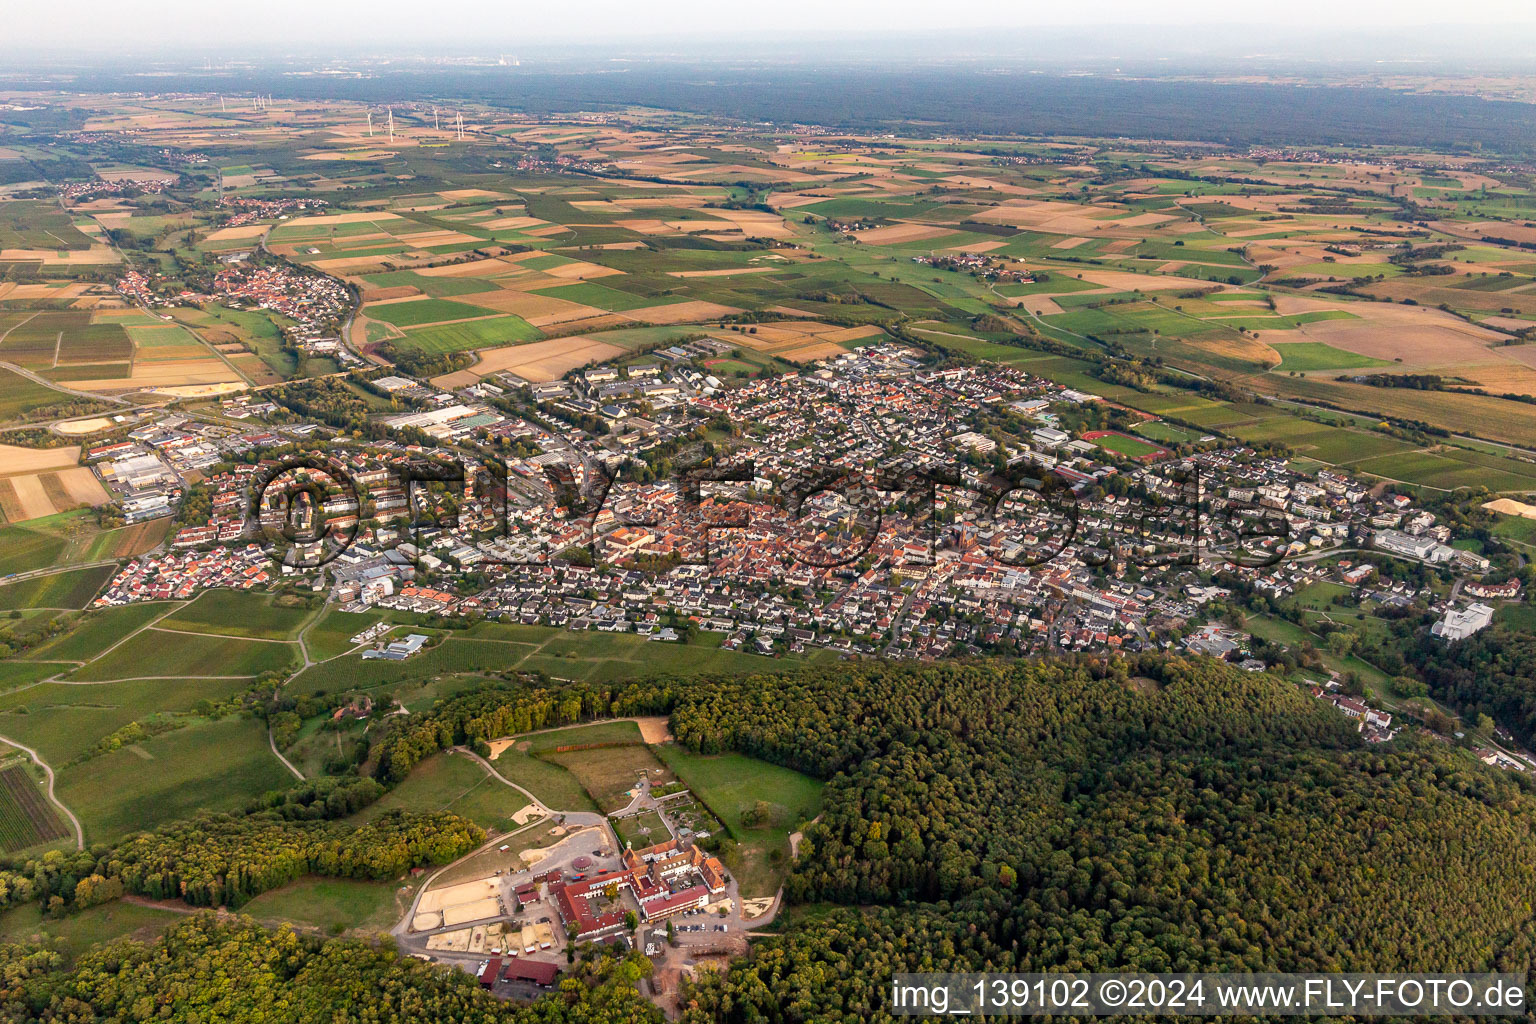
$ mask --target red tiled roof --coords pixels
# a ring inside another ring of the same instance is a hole
[[[520,960],[513,960],[507,964],[502,975],[505,980],[522,980],[546,987],[551,986],[560,973],[557,965],[545,962]]]

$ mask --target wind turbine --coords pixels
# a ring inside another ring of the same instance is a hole
[[[438,115],[438,110],[435,106],[433,109],[434,121],[434,131],[440,130],[439,126]]]
[[[389,138],[392,143],[394,140],[394,132],[392,108],[391,106],[388,110],[388,128]]]
[[[373,137],[374,131],[373,133],[372,115],[371,110],[367,112],[367,130],[369,138]]]

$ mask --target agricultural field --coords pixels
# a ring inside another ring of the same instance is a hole
[[[0,203],[0,250],[87,250],[92,241],[76,228],[67,214],[55,203],[44,200],[18,200]],[[3,260],[20,257],[14,256],[0,256]]]
[[[381,799],[360,812],[356,820],[370,820],[395,808],[426,811],[450,811],[470,819],[492,832],[508,832],[518,827],[511,818],[529,803],[524,796],[494,777],[477,761],[461,754],[443,753],[423,761],[402,783]]]
[[[462,638],[450,632],[444,639],[405,662],[363,661],[359,654],[349,654],[303,672],[289,685],[294,693],[336,693],[354,690],[373,692],[407,681],[447,674],[470,675],[482,672],[537,669],[554,677],[599,682],[620,680],[671,672],[689,674],[760,672],[774,661],[758,655],[719,649],[719,636],[704,635],[692,643],[657,643],[633,634],[575,634],[556,628],[481,622],[468,629]],[[825,650],[806,654],[807,660],[831,660],[834,656]],[[337,632],[337,642],[346,642]]]
[[[96,658],[113,646],[173,610],[174,606],[147,602],[87,611],[76,619],[70,631],[27,653],[28,660],[84,663]]]
[[[10,854],[62,838],[71,834],[54,807],[48,802],[43,789],[27,768],[18,763],[0,769],[0,853]]]
[[[1460,448],[1441,446],[1435,449],[1367,459],[1351,463],[1351,468],[1359,472],[1445,490],[1461,487],[1485,487],[1497,491],[1524,492],[1536,491],[1536,466],[1526,463]]]
[[[396,348],[427,353],[442,353],[524,343],[538,340],[543,336],[541,332],[519,316],[507,314],[464,322],[439,324],[411,329],[396,341]]]
[[[539,731],[519,737],[515,745],[519,751],[542,754],[559,751],[563,748],[586,746],[600,744],[631,745],[644,743],[639,726],[634,721],[618,721]]]
[[[494,315],[494,310],[445,299],[419,299],[402,302],[398,301],[378,304],[368,307],[367,314],[371,319],[403,328],[454,321],[470,320]]]
[[[92,568],[63,571],[35,577],[19,582],[0,585],[0,610],[23,608],[82,608],[91,601],[113,573],[111,565]],[[12,536],[0,530],[0,539]]]
[[[579,780],[564,767],[513,748],[502,750],[492,758],[493,765],[503,777],[533,794],[545,806],[562,811],[598,811],[597,806]]]
[[[384,616],[375,614],[342,612],[334,607],[328,607],[309,629],[305,636],[305,641],[313,659],[322,661],[344,654],[353,648],[350,638],[376,623]]]
[[[7,369],[0,369],[0,421],[19,422],[33,419],[42,413],[59,405],[69,396],[26,378],[15,372]]]
[[[1346,352],[1318,342],[1294,342],[1276,346],[1282,357],[1276,369],[1282,372],[1292,371],[1301,372],[1324,370],[1340,370],[1392,365],[1390,361]]]
[[[0,576],[32,571],[89,560],[101,532],[91,516],[85,512],[70,511],[31,518],[22,523],[0,526]]]
[[[87,686],[59,682],[37,681],[58,675],[67,664],[7,661],[5,669],[25,669],[33,679],[0,693],[0,735],[10,736],[38,750],[44,760],[57,768],[89,754],[102,740],[135,723],[160,722],[173,725],[188,722],[200,711],[227,701],[247,689],[248,680],[146,678]],[[266,750],[265,731],[259,724],[246,723],[262,734],[262,747]],[[92,755],[80,761],[85,765],[98,763]],[[176,733],[169,732],[152,740],[156,743]]]
[[[559,752],[547,752],[537,755],[539,759],[564,768],[578,781],[603,813],[611,814],[629,804],[640,779],[648,779],[654,786],[673,781],[673,776],[642,743]]]
[[[236,421],[243,411],[178,386],[256,388],[351,367],[348,354],[299,353],[291,320],[244,300],[209,298],[211,277],[257,246],[354,288],[359,307],[346,341],[367,368],[335,379],[369,421],[329,424],[362,439],[382,435],[381,415],[421,406],[370,392],[366,380],[400,371],[447,393],[483,382],[535,423],[523,384],[551,383],[600,362],[715,374],[730,388],[791,373],[814,379],[823,361],[893,340],[911,350],[898,374],[984,359],[1084,393],[1036,415],[1088,441],[1071,458],[1155,461],[1175,446],[1269,445],[1307,471],[1336,467],[1421,497],[1460,487],[1536,493],[1536,403],[1536,346],[1536,233],[1524,171],[1478,181],[1468,152],[1438,173],[1335,147],[1325,163],[1246,159],[1226,148],[1092,140],[818,137],[647,110],[552,124],[482,106],[468,139],[434,129],[400,106],[400,139],[363,135],[363,103],[317,103],[227,117],[205,97],[123,96],[91,106],[91,127],[67,146],[113,132],[209,157],[164,197],[0,201],[0,364],[0,390],[0,421],[100,417],[92,437],[128,434],[107,412],[155,405],[220,438],[289,428],[288,414]],[[137,556],[167,539],[169,519],[104,531],[96,516],[108,497],[73,447],[0,447],[0,604],[10,641],[65,623],[69,632],[0,662],[0,733],[38,748],[94,844],[201,810],[228,810],[295,781],[250,710],[258,677],[312,663],[277,695],[307,707],[297,734],[280,733],[281,753],[309,779],[361,764],[388,722],[329,718],[337,700],[363,695],[410,715],[519,671],[597,685],[672,675],[717,678],[838,659],[826,649],[774,658],[721,649],[719,633],[682,643],[491,621],[449,623],[396,611],[343,612],[310,596],[302,573],[279,584],[302,597],[212,589],[189,601],[86,610],[114,570],[77,566]],[[516,737],[491,759],[496,772],[556,810],[618,812],[641,777],[688,787],[655,812],[612,820],[621,843],[650,844],[676,827],[720,836],[728,868],[750,894],[773,893],[788,871],[789,833],[821,810],[823,784],[779,765],[646,742],[633,722],[608,722]],[[525,798],[464,754],[437,753],[356,820],[399,808],[454,811],[498,832],[514,829]],[[307,879],[255,900],[248,913],[326,931],[384,931],[411,892],[393,885]],[[34,803],[30,769],[0,772],[0,852],[47,846],[62,825]],[[569,421],[544,408],[530,434],[472,438],[532,458],[571,422],[622,458],[644,429],[594,427],[594,401]],[[1276,642],[1317,647],[1344,591],[1323,583],[1295,597],[1302,624],[1254,614],[1248,628]],[[349,637],[380,620],[430,636],[428,648],[404,662],[363,660]],[[225,224],[241,200],[323,196],[326,205]],[[124,257],[163,288],[146,312],[117,287]],[[1504,517],[1492,534],[1536,553],[1536,521]],[[1323,655],[1326,667],[1359,673],[1378,696],[1386,677],[1362,660]],[[106,179],[133,173],[141,157],[112,152],[88,163]],[[85,915],[107,936],[155,928],[122,907],[123,919]],[[64,932],[69,925],[0,914],[0,931]],[[667,403],[635,400],[631,417],[671,430]],[[1005,433],[1038,423],[1007,411],[1005,394],[986,415]],[[1375,386],[1392,373],[1441,378],[1438,390]],[[511,836],[514,848],[550,839],[544,822]],[[68,441],[39,422],[20,444]],[[1383,636],[1386,619],[1360,610],[1363,635]],[[710,419],[704,437],[729,444],[737,431]],[[1525,606],[1502,608],[1501,622],[1530,626]],[[666,438],[661,457],[681,456],[695,440]],[[470,591],[448,568],[425,578]]]
[[[272,640],[292,640],[311,613],[309,608],[297,603],[280,603],[270,595],[258,592],[216,589],[207,591],[160,622],[161,629],[236,637]]]
[[[254,677],[266,671],[281,671],[298,661],[297,645],[289,642],[250,639],[171,630],[152,624],[74,673],[71,678],[81,681],[105,681],[143,677],[147,670],[157,674],[185,677],[216,677],[223,678]]]
[[[86,830],[87,842],[106,841],[165,822],[193,817],[199,812],[235,810],[259,795],[291,785],[293,778],[272,755],[261,722],[236,716],[215,720],[194,720],[187,725],[58,770],[57,795],[77,814]],[[102,779],[113,779],[112,786],[103,786]]]

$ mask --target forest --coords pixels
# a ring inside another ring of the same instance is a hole
[[[1211,660],[1149,655],[1132,659],[1073,658],[928,664],[851,663],[729,679],[655,680],[613,686],[559,685],[535,678],[450,696],[428,713],[393,717],[377,751],[375,778],[263,801],[246,815],[169,827],[72,866],[75,906],[92,900],[97,885],[232,905],[303,870],[381,878],[415,860],[439,860],[477,840],[463,823],[381,818],[381,836],[303,817],[371,798],[444,746],[594,718],[668,712],[677,741],[700,753],[736,751],[827,779],[823,812],[806,833],[785,889],[789,910],[746,956],[685,986],[683,1019],[692,1024],[890,1020],[883,1000],[894,970],[1529,971],[1536,953],[1529,894],[1536,883],[1536,789],[1521,776],[1489,770],[1452,744],[1408,735],[1382,747],[1365,744],[1348,720],[1292,683]],[[325,957],[366,977],[347,1020],[656,1020],[621,981],[643,965],[595,960],[561,983],[571,988],[528,1009],[482,1002],[457,978],[428,977],[388,952],[352,941],[303,947],[280,959],[296,980]],[[94,954],[70,969],[24,948],[4,953],[8,992],[39,1020],[125,1020],[122,974],[131,968],[142,1005],[194,998],[198,985],[179,985],[173,964],[189,944],[235,971],[292,938],[246,925],[199,923],[169,933],[158,945]],[[296,982],[291,1020],[336,1008],[336,991]],[[391,993],[420,988],[428,1016],[400,1016]],[[443,826],[459,830],[445,847],[427,837]],[[177,1019],[214,1019],[195,1001]],[[70,880],[42,882],[61,899]]]
[[[557,996],[519,1008],[482,991],[470,975],[398,956],[392,949],[352,940],[321,941],[284,930],[267,930],[247,918],[224,920],[200,914],[151,943],[126,940],[97,948],[69,967],[53,952],[0,943],[0,1019],[17,1024],[144,1021],[221,1022],[281,1021],[285,1024],[553,1024],[623,1024],[662,1021],[661,1014],[638,994],[634,983],[649,973],[650,962],[639,956],[583,958],[562,978]]]
[[[1525,746],[1536,742],[1536,636],[1498,623],[1491,628],[1452,645],[1426,634],[1417,641],[1413,663],[1435,698],[1452,705],[1466,715],[1488,714]]]
[[[534,114],[649,106],[758,122],[802,122],[863,131],[914,130],[928,124],[934,133],[1055,135],[1197,140],[1230,144],[1359,144],[1481,148],[1488,151],[1529,153],[1536,148],[1536,130],[1523,103],[1450,95],[1415,94],[1365,87],[1319,89],[1287,84],[1229,83],[1042,73],[1001,74],[990,70],[904,63],[890,69],[850,68],[799,62],[742,66],[677,62],[638,64],[622,75],[595,75],[586,70],[549,69],[519,76],[515,96],[510,96],[499,70],[437,67],[425,72],[404,66],[353,79],[288,74],[282,69],[251,68],[245,88],[301,99],[388,102],[453,94]],[[136,70],[86,69],[77,78],[78,87],[96,92],[134,91]],[[167,74],[160,80],[166,90],[201,91],[208,86],[200,76]]]
[[[1147,658],[1138,662],[999,664],[872,670],[775,687],[721,685],[673,714],[678,739],[701,749],[736,749],[782,763],[801,763],[830,778],[822,819],[809,829],[787,889],[794,903],[846,908],[805,914],[782,936],[764,940],[724,975],[707,977],[695,989],[687,1021],[857,1021],[886,1019],[880,980],[899,970],[1528,970],[1536,950],[1536,934],[1522,896],[1536,876],[1530,784],[1486,770],[1462,752],[1413,739],[1388,749],[1366,747],[1346,720],[1291,685],[1210,662]]]
[[[309,874],[343,878],[392,879],[419,865],[448,863],[473,850],[485,840],[484,829],[453,814],[392,811],[360,826],[321,820],[291,820],[281,815],[291,804],[260,813],[209,815],[131,836],[116,845],[66,853],[55,850],[0,871],[0,908],[39,899],[52,914],[103,903],[127,893],[152,898],[178,898],[194,906],[240,906],[250,898]]]

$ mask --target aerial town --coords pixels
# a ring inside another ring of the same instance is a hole
[[[958,655],[1189,649],[1263,671],[1277,650],[1210,616],[1208,606],[1253,594],[1277,603],[1320,583],[1384,610],[1421,603],[1440,616],[1433,634],[1454,643],[1493,621],[1487,599],[1518,600],[1520,583],[1481,584],[1489,560],[1453,544],[1452,529],[1402,495],[1328,469],[1304,476],[1279,459],[1207,437],[1182,460],[1163,449],[1129,457],[1102,443],[1120,433],[1081,425],[1120,422],[1101,398],[1002,366],[933,367],[922,351],[892,342],[860,347],[797,372],[727,384],[707,371],[725,344],[711,340],[666,347],[626,365],[598,364],[551,384],[529,384],[503,374],[451,392],[388,371],[365,372],[362,385],[414,410],[383,418],[392,435],[363,443],[245,396],[224,402],[226,416],[272,422],[248,434],[174,417],[147,423],[86,456],[130,516],[172,515],[190,472],[209,497],[207,519],[179,526],[165,550],[130,561],[103,591],[97,605],[192,596],[204,587],[304,586],[351,612],[375,608],[642,636],[677,643],[689,632],[718,633],[720,648],[773,658],[821,649],[846,657],[935,658]],[[307,519],[317,537],[279,567],[265,538],[281,520],[251,491],[263,468],[302,445],[322,444],[331,469],[300,469],[297,476],[344,480]],[[456,464],[455,514],[441,522],[411,466]],[[657,453],[676,463],[701,458],[707,445],[714,471],[705,482],[656,479]],[[1257,516],[1278,525],[1251,553],[1222,525]],[[1447,595],[1383,566],[1434,567],[1456,582]],[[1356,711],[1339,670],[1316,666],[1317,691]],[[785,497],[831,468],[835,478],[799,505]],[[1359,714],[1362,729],[1388,739],[1391,714]],[[1147,501],[1173,503],[1149,520]],[[486,451],[518,451],[487,463]]]
[[[1525,898],[1536,862],[1536,26],[1491,25],[1480,7],[1420,31],[1382,0],[1212,27],[1191,2],[1055,30],[1025,5],[920,12],[926,28],[891,36],[820,4],[814,32],[778,11],[708,54],[694,44],[742,11],[668,21],[667,4],[599,10],[557,46],[530,41],[570,11],[482,4],[471,39],[442,11],[381,7],[364,27],[336,6],[277,2],[230,20],[88,1],[65,12],[6,11],[0,129],[0,1021],[429,1021],[433,1024],[888,1024],[900,1016],[1169,1015],[1181,1006],[1109,1002],[1112,985],[1263,977],[1309,1017],[1370,1015],[1306,995],[1318,977],[1482,979],[1485,1003],[1373,1009],[1482,1020],[1536,999],[1536,916]],[[1280,1005],[1242,997],[1222,1011],[1268,1021]],[[1074,979],[1097,987],[1098,1004],[1053,1002]],[[60,43],[79,24],[122,54]],[[614,47],[595,35],[634,20],[647,31]]]

